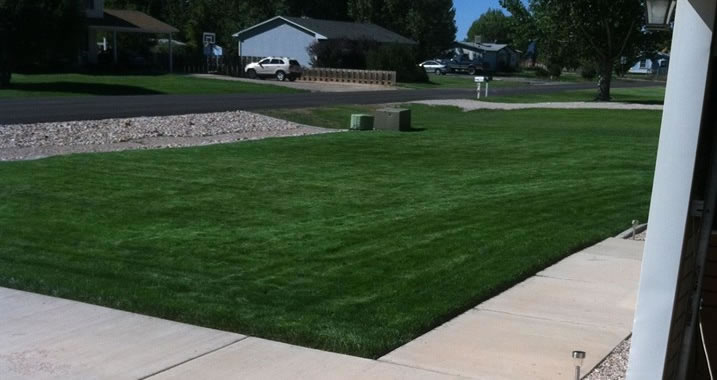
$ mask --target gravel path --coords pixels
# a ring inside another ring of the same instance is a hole
[[[0,125],[0,161],[33,159],[64,154],[91,152],[99,152],[196,146],[277,137],[299,136],[324,133],[339,132],[334,130],[302,125],[249,112],[230,112],[159,117],[143,117],[137,118],[30,124]]]
[[[624,380],[626,376],[631,340],[631,338],[622,342],[603,362],[584,378],[584,380]]]
[[[453,106],[458,107],[465,111],[470,111],[486,109],[489,110],[508,110],[531,109],[541,108],[542,109],[605,109],[628,110],[663,110],[663,105],[630,104],[626,103],[602,102],[562,102],[540,103],[506,103],[488,102],[464,99],[448,99],[446,100],[433,100],[415,101],[411,103],[430,105],[443,106]]]

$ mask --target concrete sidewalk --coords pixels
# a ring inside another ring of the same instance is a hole
[[[84,379],[346,379],[427,380],[444,380],[460,378],[405,366],[326,352],[179,323],[67,300],[4,288],[0,288],[0,380]]]
[[[618,239],[609,239],[601,243],[571,256],[533,277],[383,357],[381,361],[481,379],[571,379],[573,375],[571,352],[576,349],[588,352],[582,373],[588,373],[631,333],[644,242]]]
[[[97,306],[9,289],[0,288],[0,379],[254,379],[374,379],[437,380],[467,378],[474,379],[569,379],[572,372],[571,351],[579,348],[588,352],[586,369],[592,368],[630,333],[643,243],[616,239],[610,239],[568,258],[530,279],[376,361],[321,351],[124,312]]]

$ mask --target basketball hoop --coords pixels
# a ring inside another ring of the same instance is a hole
[[[216,33],[212,33],[207,32],[203,33],[203,41],[204,47],[208,47],[216,44]]]

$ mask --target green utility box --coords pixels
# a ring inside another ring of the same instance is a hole
[[[372,115],[362,114],[353,114],[351,117],[351,121],[350,130],[373,130],[374,126],[374,118]]]
[[[376,111],[375,123],[374,127],[379,130],[400,131],[411,131],[411,111],[407,109],[393,108],[384,108]]]

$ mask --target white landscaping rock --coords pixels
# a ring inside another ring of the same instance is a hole
[[[276,137],[297,136],[322,133],[337,132],[336,130],[312,127],[244,111],[156,117],[149,117],[29,124],[0,125],[0,160],[19,160],[82,152],[100,152],[124,150],[195,146]]]

